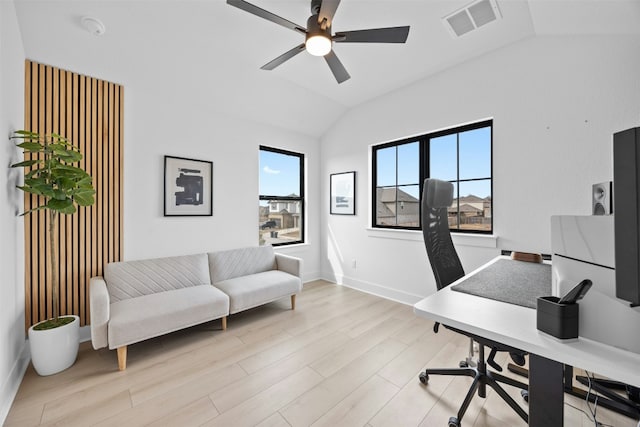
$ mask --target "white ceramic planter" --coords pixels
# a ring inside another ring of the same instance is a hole
[[[79,316],[62,316],[64,317],[73,317],[74,321],[61,327],[47,330],[33,330],[35,325],[29,328],[28,332],[30,348],[31,358],[33,365],[37,373],[42,376],[52,375],[66,369],[74,364],[77,356],[79,344]]]

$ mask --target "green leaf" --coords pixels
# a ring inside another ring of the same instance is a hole
[[[67,189],[72,188],[73,188],[78,185],[77,184],[73,179],[63,177],[58,180],[58,187]]]
[[[17,143],[17,147],[23,148],[25,150],[29,152],[36,152],[40,151],[44,148],[43,147],[40,143],[34,142],[25,141],[25,142],[18,144]]]
[[[38,139],[41,137],[38,133],[30,131],[22,130],[17,130],[11,138],[23,138],[34,139]]]
[[[66,214],[72,214],[76,212],[72,199],[66,198],[63,200],[58,200],[54,199],[50,200],[47,204],[47,208]]]
[[[66,200],[67,198],[66,192],[62,190],[58,189],[55,189],[53,193],[53,198],[56,200]]]
[[[30,186],[26,185],[22,186],[17,186],[15,187],[25,192],[38,195],[41,195],[41,193],[37,190]]]
[[[38,160],[27,160],[17,163],[11,165],[12,168],[21,167],[28,167],[33,165],[39,162]]]
[[[91,176],[87,174],[87,175],[83,177],[77,182],[77,186],[80,187],[84,187],[82,188],[88,187],[92,189],[92,180]]]
[[[49,197],[54,197],[55,193],[53,188],[50,184],[46,183],[38,183],[31,186],[31,187],[37,191],[37,194],[40,194]]]
[[[94,196],[95,192],[92,188],[91,190],[81,190],[74,192],[73,199],[74,197],[75,202],[82,206],[91,206],[94,202]]]

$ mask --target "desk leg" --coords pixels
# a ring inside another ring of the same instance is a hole
[[[534,354],[530,354],[529,359],[529,426],[538,427],[563,427],[564,406],[563,379],[564,375],[563,364]]]

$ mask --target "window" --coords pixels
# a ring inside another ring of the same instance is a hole
[[[259,217],[258,232],[260,245],[284,245],[304,242],[304,158],[303,154],[262,146],[260,146],[259,171]]]
[[[492,121],[490,120],[412,138],[374,146],[372,154],[374,176],[373,183],[372,226],[381,228],[420,229],[420,200],[424,178],[431,177],[449,181],[454,184],[454,201],[449,210],[449,226],[452,231],[476,233],[492,233]]]

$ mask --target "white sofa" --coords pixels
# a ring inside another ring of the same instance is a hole
[[[144,260],[109,263],[104,267],[104,277],[93,277],[90,281],[90,304],[92,344],[95,349],[106,347],[117,349],[119,370],[126,369],[127,346],[151,338],[218,318],[222,318],[222,329],[226,329],[228,315],[260,305],[287,296],[291,297],[292,309],[295,309],[295,296],[302,288],[301,273],[303,264],[300,259],[279,254],[275,254],[272,247],[266,246],[192,255]]]

